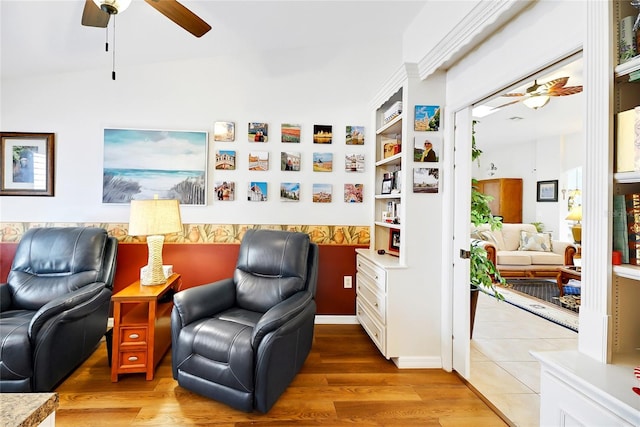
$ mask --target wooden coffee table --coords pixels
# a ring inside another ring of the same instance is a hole
[[[560,297],[564,296],[564,286],[570,279],[581,280],[581,267],[575,266],[563,266],[558,269],[557,279],[557,283],[559,290]]]

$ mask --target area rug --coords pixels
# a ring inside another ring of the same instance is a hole
[[[578,333],[578,315],[580,296],[576,294],[575,287],[565,287],[565,297],[559,297],[559,292],[556,281],[536,279],[508,279],[506,287],[499,287],[499,291],[504,297],[506,302],[574,331]]]

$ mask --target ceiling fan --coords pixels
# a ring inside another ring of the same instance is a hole
[[[144,0],[150,5],[162,14],[195,36],[200,37],[210,30],[211,26],[176,0]],[[109,22],[111,15],[115,15],[124,11],[130,4],[132,0],[85,0],[85,4],[81,21],[82,25],[86,26],[106,28]]]
[[[537,109],[543,107],[549,102],[551,96],[564,96],[576,94],[582,92],[584,86],[564,86],[567,84],[569,77],[561,77],[542,84],[538,84],[536,79],[533,85],[526,89],[526,93],[508,93],[501,96],[507,97],[516,97],[521,98],[514,101],[501,105],[495,108],[501,108],[522,101],[528,108]]]

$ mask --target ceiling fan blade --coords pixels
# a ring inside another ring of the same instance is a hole
[[[570,86],[568,87],[564,87],[557,90],[550,91],[548,95],[555,96],[564,96],[571,95],[579,93],[583,91],[583,86]]]
[[[500,109],[507,106],[518,103],[518,102],[522,101],[522,99],[518,99],[518,100],[513,101],[500,105],[496,107],[493,108],[495,109]]]
[[[173,0],[144,0],[149,4],[172,21],[197,37],[200,37],[206,33],[211,29],[211,26],[184,6],[177,1]]]
[[[525,96],[525,93],[507,93],[500,96],[504,97],[520,97]]]
[[[91,0],[85,0],[85,3],[82,17],[81,24],[85,26],[105,28],[107,27],[110,17],[110,15],[102,10]]]
[[[537,91],[539,93],[544,94],[548,94],[553,91],[559,90],[565,86],[569,78],[570,77],[563,77],[561,78],[555,79],[545,83],[541,84]]]

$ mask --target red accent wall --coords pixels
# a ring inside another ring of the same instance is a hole
[[[181,273],[183,289],[207,283],[232,276],[240,245],[228,244],[164,244],[163,249],[163,260],[165,264],[172,264],[175,273]],[[343,275],[353,276],[355,284],[356,264],[355,249],[361,246],[320,245],[318,282],[316,298],[318,315],[355,315],[355,288],[343,289]],[[147,244],[120,243],[118,249],[117,266],[114,286],[115,292],[139,279],[139,268],[147,263]],[[17,246],[17,243],[1,243],[0,248],[0,282],[6,281]]]

